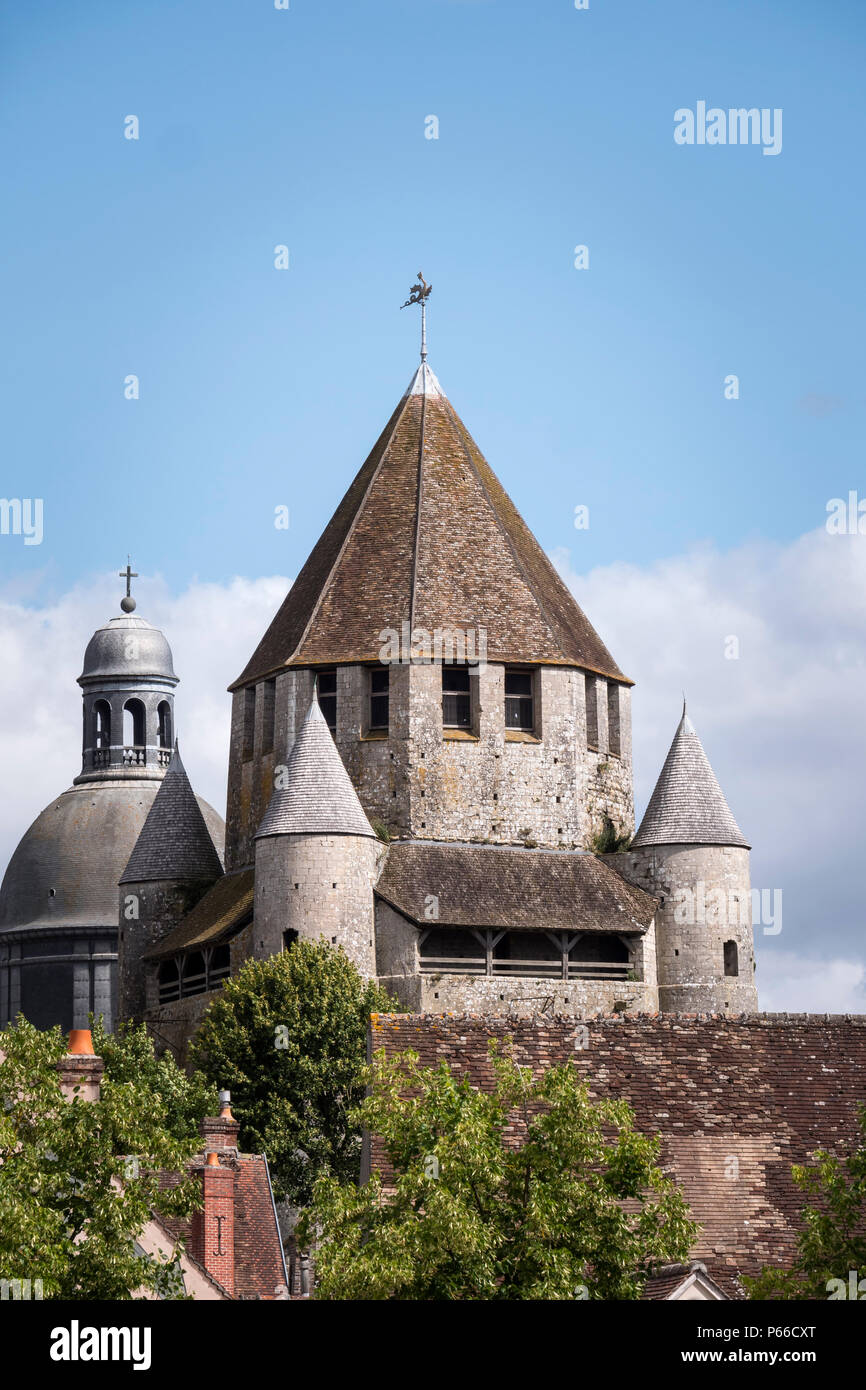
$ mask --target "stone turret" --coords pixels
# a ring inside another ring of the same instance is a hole
[[[141,1021],[145,1014],[145,976],[142,960],[143,952],[164,938],[223,872],[222,865],[176,746],[172,758],[120,880],[118,972],[119,980],[119,1017]]]
[[[255,870],[254,955],[264,958],[292,945],[297,939],[322,940],[343,948],[365,978],[375,977],[374,912],[373,891],[381,845],[370,825],[339,754],[315,695],[287,762],[275,768],[275,790],[255,837]]]
[[[758,1007],[754,976],[749,847],[732,814],[684,705],[682,718],[640,826],[628,851],[609,860],[624,876],[660,900],[656,926],[659,1009],[664,1012],[756,1012]]]

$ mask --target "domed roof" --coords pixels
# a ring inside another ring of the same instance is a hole
[[[129,613],[121,617],[113,618],[93,634],[86,649],[82,674],[78,679],[81,684],[104,678],[156,677],[176,682],[171,649],[163,633],[141,617]]]
[[[0,891],[0,932],[23,927],[118,926],[118,884],[162,781],[123,781],[71,787],[41,813],[22,838],[9,863]],[[222,853],[225,829],[222,819],[206,801],[197,799],[211,837]]]

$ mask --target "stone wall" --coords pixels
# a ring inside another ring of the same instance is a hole
[[[373,884],[384,845],[372,837],[345,835],[289,835],[264,837],[256,842],[255,905],[253,937],[253,953],[262,959],[283,950],[283,932],[296,931],[300,940],[324,939],[334,945],[340,945],[367,979],[375,976]]]
[[[621,834],[634,832],[630,704],[630,689],[573,668],[545,667],[535,669],[536,736],[504,728],[504,666],[492,663],[472,675],[473,715],[471,730],[443,730],[440,664],[390,665],[390,727],[386,737],[367,729],[369,667],[353,665],[338,667],[337,745],[369,819],[386,824],[397,837],[502,843],[532,842],[546,847],[588,848],[608,816]],[[254,736],[245,735],[247,691],[234,692],[227,811],[226,868],[230,870],[252,863],[254,834],[270,799],[275,765],[285,762],[312,698],[313,672],[298,669],[276,677],[273,746],[266,730],[264,681],[255,688]],[[586,683],[595,691],[597,746],[587,747]],[[617,714],[608,718],[608,698]]]
[[[119,889],[118,967],[118,1014],[121,1019],[144,1019],[146,1011],[146,971],[142,956],[144,952],[162,940],[195,905],[211,885],[208,881],[195,880],[190,882],[162,881],[122,884]]]
[[[450,973],[420,973],[419,930],[388,903],[376,900],[376,967],[380,983],[399,1000],[401,1007],[412,1012],[438,1014],[465,1012],[526,1017],[541,1013],[574,1015],[577,1019],[614,1011],[614,1005],[624,1005],[627,1012],[653,1011],[657,1008],[655,932],[652,924],[644,935],[622,935],[632,955],[633,980],[565,980],[529,975],[513,977]]]
[[[574,1065],[594,1096],[628,1100],[641,1131],[662,1136],[662,1163],[682,1186],[692,1214],[702,1228],[693,1251],[729,1296],[740,1296],[739,1273],[757,1274],[763,1264],[788,1265],[794,1252],[802,1196],[791,1180],[791,1164],[803,1162],[819,1146],[841,1155],[858,1143],[857,1107],[866,1092],[866,1017],[816,1015],[688,1016],[666,1015],[590,1019],[578,1033],[574,1019],[505,1019],[447,1016],[373,1015],[368,1046],[391,1055],[412,1048],[426,1066],[435,1066],[442,1060],[482,1089],[492,1089],[493,1073],[488,1053],[488,1039],[511,1040],[516,1061],[537,1071],[563,1063]],[[389,1175],[381,1143],[373,1141],[372,1165]],[[847,1268],[837,1274],[847,1281]]]

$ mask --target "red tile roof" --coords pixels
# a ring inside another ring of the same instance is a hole
[[[678,1179],[702,1231],[693,1253],[728,1297],[742,1297],[739,1274],[757,1274],[763,1264],[787,1266],[794,1255],[803,1197],[792,1181],[790,1168],[821,1147],[841,1155],[858,1144],[857,1106],[866,1095],[866,1016],[798,1015],[699,1016],[670,1014],[588,1018],[589,1046],[575,1048],[576,1019],[505,1019],[439,1015],[374,1015],[371,1022],[372,1046],[391,1055],[412,1048],[426,1066],[443,1060],[485,1090],[494,1085],[487,1040],[512,1036],[516,1061],[539,1069],[569,1061],[588,1080],[591,1094],[624,1099],[633,1107],[639,1129],[662,1137],[662,1163]],[[373,1139],[372,1165],[388,1172],[380,1142]]]

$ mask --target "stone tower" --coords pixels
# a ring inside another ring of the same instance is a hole
[[[383,846],[373,832],[337,750],[315,696],[286,763],[277,766],[274,792],[255,838],[255,900],[253,953],[259,957],[273,955],[299,939],[323,939],[343,949],[367,979],[376,975],[373,887]]]
[[[223,874],[222,864],[176,748],[120,880],[118,947],[119,1017],[141,1021],[145,1016],[145,981],[142,954],[162,939],[192,909],[206,890]]]
[[[321,707],[366,815],[399,839],[590,849],[609,819],[621,835],[633,832],[630,714],[630,684],[523,521],[425,361],[416,372],[381,436],[348,490],[246,667],[234,685],[227,811],[227,871],[252,864],[254,836],[272,792],[274,767],[299,732],[317,682]]]
[[[120,603],[124,613],[101,626],[89,640],[79,681],[83,694],[82,768],[67,790],[53,800],[27,830],[11,858],[0,891],[0,1027],[21,1012],[37,1027],[87,1028],[89,1012],[101,1014],[110,1029],[116,1016],[118,923],[116,887],[170,762],[173,741],[175,676],[171,649],[163,633],[133,612],[136,601],[128,594]],[[221,818],[204,800],[199,805],[214,839],[221,848],[224,830]]]
[[[749,847],[733,816],[684,705],[682,718],[642,821],[629,850],[608,860],[630,880],[659,900],[656,934],[659,1009],[663,1012],[756,1012],[758,1007],[754,973]]]

